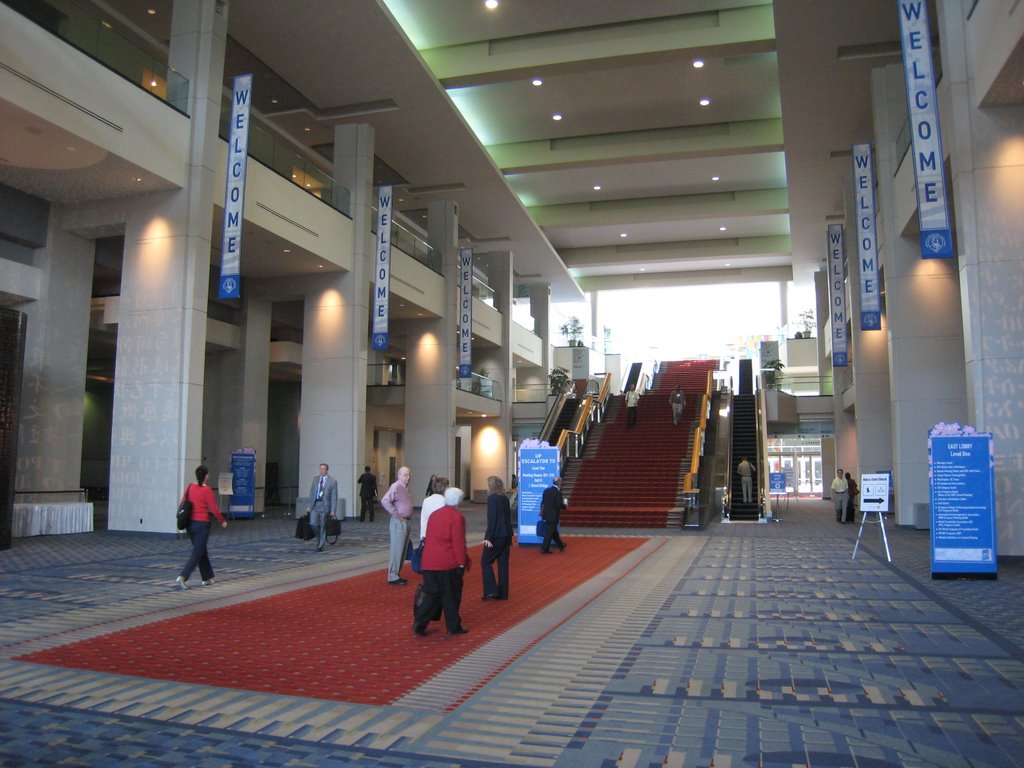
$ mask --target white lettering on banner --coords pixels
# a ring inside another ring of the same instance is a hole
[[[876,224],[874,191],[875,185],[872,148],[869,143],[854,144],[852,149],[854,180],[855,203],[858,214],[857,219],[857,235],[860,272],[861,330],[880,330],[880,293],[878,281]]]
[[[827,236],[827,259],[829,271],[829,300],[831,311],[831,342],[833,367],[848,367],[848,356],[846,326],[846,305],[844,265],[843,261],[844,251],[844,228],[842,224],[828,225]]]
[[[390,287],[392,186],[382,186],[378,188],[377,203],[377,239],[376,243],[374,305],[372,315],[372,348],[376,350],[387,350],[389,345],[389,309]]]
[[[240,263],[245,184],[252,84],[252,74],[234,77],[232,96],[232,113],[229,124],[228,152],[221,255],[221,272],[217,298],[240,298]]]
[[[472,374],[472,296],[473,254],[472,249],[462,248],[459,252],[459,293],[460,297],[459,312],[459,378],[470,378]]]
[[[917,195],[921,253],[923,258],[948,258],[953,256],[952,240],[944,177],[944,160],[936,94],[928,12],[925,0],[898,0],[898,13],[900,24],[905,80],[910,117],[913,164]]]

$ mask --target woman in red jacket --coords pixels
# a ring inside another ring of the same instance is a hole
[[[437,616],[437,607],[443,608],[448,635],[464,634],[469,631],[461,623],[459,612],[463,587],[464,573],[469,570],[470,561],[466,545],[466,520],[456,508],[463,498],[463,492],[457,488],[448,488],[444,493],[445,505],[434,511],[431,515],[421,561],[423,580],[422,593],[417,595],[414,605],[414,617],[413,630],[416,635],[425,635],[427,624]]]
[[[176,584],[182,589],[188,589],[187,581],[198,564],[203,585],[211,585],[214,581],[214,572],[208,556],[207,546],[211,527],[210,512],[214,515],[220,523],[222,528],[226,528],[227,524],[218,507],[212,489],[205,484],[210,471],[204,464],[195,469],[196,483],[188,486],[185,493],[193,505],[192,511],[187,531],[192,543],[192,551],[180,574],[176,579]]]

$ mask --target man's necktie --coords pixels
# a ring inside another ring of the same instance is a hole
[[[319,483],[319,488],[318,492],[317,499],[322,499],[323,495],[324,485],[324,479],[325,478],[321,477]]]

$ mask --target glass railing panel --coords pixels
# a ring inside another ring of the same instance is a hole
[[[183,113],[187,114],[188,80],[169,67],[167,63],[148,53],[138,45],[117,33],[105,22],[91,14],[87,9],[70,0],[48,0],[48,2],[4,2],[10,7],[20,12],[40,26]]]
[[[548,395],[548,386],[541,384],[516,386],[513,391],[513,398],[514,402],[530,403],[539,402],[541,403],[546,402]]]
[[[422,238],[393,217],[392,222],[391,240],[392,246],[399,249],[403,252],[426,266],[438,274],[443,274],[440,252],[437,251]],[[373,206],[371,228],[373,233],[377,233],[377,209]]]
[[[248,155],[280,176],[288,180],[347,216],[351,217],[351,204],[349,191],[324,171],[305,159],[298,153],[256,125],[251,125],[249,134]],[[220,137],[227,140],[230,115],[230,103],[226,103],[221,112]]]
[[[491,399],[500,400],[500,389],[498,381],[489,377],[474,373],[469,379],[456,379],[456,388],[464,391],[468,391],[481,396]]]
[[[474,276],[472,290],[473,296],[494,309],[496,305],[496,293],[492,288],[478,278]]]
[[[371,364],[367,366],[367,386],[405,386],[405,365],[401,363],[384,363],[382,364]]]

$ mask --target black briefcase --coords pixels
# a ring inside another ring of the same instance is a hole
[[[297,518],[295,538],[302,540],[309,540],[315,537],[310,524],[310,516],[307,514]]]
[[[334,540],[329,543],[334,544],[336,543],[341,532],[341,521],[338,517],[327,517],[325,522],[326,528],[325,537],[334,537]]]

